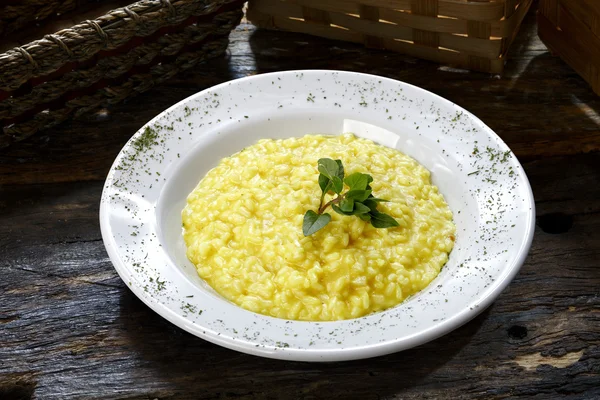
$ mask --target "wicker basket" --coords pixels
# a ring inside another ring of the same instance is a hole
[[[600,94],[600,0],[541,0],[538,16],[538,29],[539,37],[553,53],[558,55],[591,85],[595,93]]]
[[[0,148],[29,136],[38,130],[91,110],[113,104],[146,90],[185,69],[191,68],[200,62],[223,54],[227,47],[229,32],[240,22],[244,0],[143,0],[123,8],[113,10],[94,20],[89,20],[0,55]],[[50,3],[70,3],[63,1]]]
[[[478,71],[497,73],[502,72],[508,48],[533,0],[480,0],[474,1],[452,0],[249,0],[248,19],[258,26],[306,33],[338,40],[363,43],[368,47],[387,49],[442,63]]]
[[[6,35],[26,26],[31,23],[38,23],[54,15],[61,14],[75,10],[78,5],[78,0],[3,0],[0,6],[0,36]]]

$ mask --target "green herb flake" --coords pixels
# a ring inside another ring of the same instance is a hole
[[[132,145],[135,150],[136,154],[137,155],[146,151],[152,146],[156,144],[156,140],[158,137],[158,132],[146,125],[144,132],[134,141]]]

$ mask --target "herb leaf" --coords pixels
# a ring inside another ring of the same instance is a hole
[[[377,210],[378,203],[388,201],[373,196],[370,184],[373,180],[371,175],[359,173],[354,173],[345,178],[344,166],[340,160],[334,160],[327,158],[322,158],[317,161],[319,174],[318,183],[322,191],[318,211],[309,210],[305,213],[303,223],[303,236],[308,236],[320,230],[331,221],[331,215],[324,212],[330,205],[337,214],[348,216],[356,215],[364,221],[369,222],[376,228],[386,228],[399,226],[398,222],[392,217]],[[337,195],[324,204],[325,196],[332,191]],[[344,189],[344,183],[350,188],[346,193],[342,193]]]
[[[353,214],[355,215],[366,214],[370,212],[371,211],[369,207],[364,205],[364,204],[358,202],[354,202],[354,207]]]
[[[328,224],[331,220],[331,215],[327,213],[320,214],[320,215],[309,209],[305,214],[303,222],[303,232],[304,236],[308,236],[316,232],[321,229]]]
[[[366,213],[365,214],[361,214],[357,215],[363,220],[366,221],[370,221],[371,219],[371,215]]]
[[[358,173],[358,172],[350,175],[343,180],[349,186],[350,190],[366,190],[368,184],[374,180],[370,175],[366,174]]]
[[[319,185],[324,195],[325,194],[328,192],[328,184],[329,184],[331,180],[324,175],[322,174],[320,174],[318,179]]]
[[[363,204],[371,209],[371,210],[376,211],[379,202],[388,202],[388,200],[385,200],[372,197],[373,198],[368,198],[365,200],[361,202]]]
[[[351,190],[346,193],[345,198],[350,199],[357,200],[355,201],[361,202],[365,201],[371,193],[373,191],[369,190]]]
[[[343,182],[344,178],[344,168],[342,163],[340,159],[334,161],[338,164],[338,173],[337,175]]]
[[[333,177],[338,177],[339,169],[339,164],[335,161],[331,159],[326,158],[318,159],[318,170],[321,174],[325,175],[328,179],[333,180]]]
[[[355,205],[353,200],[346,197],[340,203],[340,209],[345,212],[350,213],[353,211]]]
[[[376,228],[387,228],[392,227],[399,226],[399,223],[392,217],[384,213],[377,211],[372,211],[369,213],[371,217],[370,223]]]
[[[343,189],[343,182],[338,176],[334,176],[331,181],[332,185],[331,186],[334,192],[340,195]]]
[[[341,209],[338,205],[334,204],[331,205],[331,206],[334,211],[339,214],[348,216],[352,215],[352,212],[346,212]]]

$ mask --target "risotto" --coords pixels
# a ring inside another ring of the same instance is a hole
[[[451,211],[436,186],[431,184],[429,171],[411,158],[396,150],[378,145],[371,141],[347,134],[340,136],[308,135],[304,137],[281,140],[265,139],[222,161],[204,177],[188,197],[182,216],[184,237],[188,258],[196,266],[199,276],[226,299],[250,311],[281,318],[298,320],[325,321],[355,318],[395,306],[411,295],[425,288],[438,274],[447,261],[454,244],[455,227]],[[399,227],[378,230],[356,216],[344,216],[333,212],[331,222],[315,234],[305,237],[302,232],[303,216],[308,209],[318,209],[321,192],[318,182],[317,160],[324,157],[342,160],[347,175],[357,172],[372,174],[373,195],[390,201],[379,205],[380,210],[397,219]]]

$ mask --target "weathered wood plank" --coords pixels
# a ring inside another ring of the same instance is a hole
[[[147,121],[173,104],[212,85],[251,74],[294,69],[338,69],[371,73],[398,79],[430,90],[468,109],[496,131],[521,159],[600,151],[600,100],[577,74],[558,58],[551,57],[536,35],[535,18],[532,11],[526,20],[514,45],[503,78],[486,74],[455,70],[395,53],[366,49],[362,46],[332,41],[300,34],[255,30],[252,25],[242,25],[232,33],[229,59],[213,60],[196,71],[185,73],[129,102],[76,121],[68,122],[0,152],[0,183],[37,183],[70,181],[103,180],[112,162],[128,138]]]
[[[593,398],[600,394],[600,324],[597,264],[600,257],[600,199],[598,186],[589,184],[599,177],[600,154],[528,162],[524,165],[535,189],[539,217],[560,211],[573,218],[572,228],[561,234],[546,233],[538,226],[530,255],[520,274],[493,306],[469,324],[444,337],[413,350],[371,360],[320,365],[267,360],[235,353],[200,340],[169,324],[141,303],[121,282],[108,259],[99,236],[97,217],[101,181],[86,185],[74,183],[34,186],[21,185],[5,186],[0,189],[0,242],[10,244],[0,248],[4,278],[0,281],[0,394],[32,389],[36,398],[170,398],[187,399],[252,398],[279,399],[480,398]],[[563,178],[556,179],[557,169],[571,166]],[[569,207],[565,207],[565,194],[570,195]]]
[[[560,60],[549,56],[535,34],[534,17],[530,14],[514,45],[504,78],[459,71],[403,56],[297,34],[256,31],[245,24],[232,33],[231,58],[215,60],[198,71],[182,75],[124,105],[53,129],[0,152],[0,399],[126,398],[131,399],[460,399],[467,398],[600,399],[600,192],[600,102],[584,82]],[[448,335],[418,348],[376,359],[344,363],[312,364],[268,360],[236,353],[200,340],[168,323],[140,302],[119,279],[105,252],[99,232],[98,211],[102,182],[115,156],[132,133],[160,111],[205,87],[249,74],[299,68],[332,68],[374,73],[404,80],[442,95],[472,111],[503,137],[523,162],[535,194],[538,226],[530,255],[521,272],[499,299],[476,319]]]

